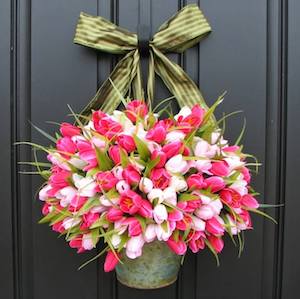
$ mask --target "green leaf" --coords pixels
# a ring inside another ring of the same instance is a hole
[[[141,159],[145,161],[149,158],[151,153],[150,152],[147,146],[144,141],[142,141],[135,133],[133,136],[137,149],[137,150],[139,154]]]
[[[126,151],[121,148],[119,150],[120,154],[120,158],[122,167],[125,168],[130,164],[128,156]]]
[[[149,161],[147,164],[144,174],[145,177],[148,177],[149,176],[151,171],[160,161],[160,157],[158,156],[154,159]]]
[[[162,229],[166,232],[168,232],[168,222],[166,221],[162,222],[161,225]]]
[[[49,134],[43,130],[36,126],[34,124],[29,121],[32,127],[34,127],[38,132],[51,141],[55,143],[57,142],[57,140]]]
[[[202,124],[202,125],[208,122],[208,120],[212,117],[215,110],[217,106],[223,102],[224,98],[225,94],[226,96],[227,91],[224,92],[220,96],[219,96],[215,103],[209,108],[205,114]]]
[[[94,228],[96,229],[92,229],[91,232],[92,241],[94,246],[96,246],[96,245],[99,240],[99,228]]]
[[[246,127],[246,119],[244,119],[244,121],[242,129],[234,145],[239,145],[240,142],[244,134]]]
[[[220,265],[219,260],[219,259],[218,255],[213,247],[207,239],[204,239],[204,241],[207,246],[214,256],[216,260],[217,266],[218,266]]]
[[[91,208],[100,204],[99,199],[95,197],[91,197],[93,198],[89,198],[80,209],[81,210],[79,210],[77,215],[82,215],[84,214],[91,209]]]
[[[106,252],[109,248],[109,246],[106,247],[99,253],[95,256],[84,263],[77,269],[80,270],[84,267],[90,263],[95,260]]]
[[[146,230],[146,219],[139,215],[135,215],[135,217],[139,222],[142,228],[143,232]]]
[[[179,201],[186,201],[197,200],[199,197],[196,195],[189,193],[181,193],[178,197]]]
[[[113,166],[112,160],[109,158],[106,151],[102,151],[101,149],[96,146],[95,147],[96,156],[99,168],[102,171],[111,170]]]
[[[119,243],[117,251],[120,252],[124,247],[124,246],[129,239],[129,236],[125,234],[123,234],[120,236],[121,240],[120,245]]]
[[[57,214],[58,214],[56,210],[53,211],[49,213],[38,221],[39,224],[43,224],[49,222],[53,219],[53,217],[57,216]]]
[[[254,213],[258,214],[267,218],[276,224],[278,224],[276,220],[271,216],[257,209],[247,208],[248,207],[243,207],[243,209],[247,210]]]

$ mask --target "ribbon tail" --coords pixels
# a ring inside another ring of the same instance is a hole
[[[153,50],[156,56],[154,63],[155,71],[161,78],[170,91],[176,98],[180,107],[186,106],[191,107],[196,104],[198,104],[206,110],[209,109],[200,91],[196,85],[193,81],[185,72],[179,65],[169,60],[164,54],[154,47],[153,46]]]
[[[91,110],[96,110],[100,109],[107,113],[111,113],[118,107],[122,100],[126,95],[128,91],[130,85],[137,73],[137,69],[139,61],[139,55],[137,50],[133,50],[120,60],[112,72],[109,77],[100,87],[95,95],[85,108],[81,112],[82,115],[89,115]],[[111,80],[114,84],[112,86]],[[138,86],[135,87],[138,88]]]

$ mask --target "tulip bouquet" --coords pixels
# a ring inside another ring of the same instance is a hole
[[[166,243],[170,250],[183,257],[189,248],[194,254],[208,247],[217,258],[224,245],[223,237],[227,234],[242,250],[243,244],[243,231],[252,229],[250,212],[266,215],[258,209],[259,205],[254,197],[256,194],[249,184],[251,177],[248,167],[257,163],[247,163],[246,158],[253,157],[244,153],[238,143],[231,145],[223,137],[222,131],[217,125],[221,122],[212,121],[216,104],[206,111],[197,104],[191,108],[183,107],[178,114],[162,119],[141,100],[126,102],[124,111],[116,110],[110,115],[100,111],[94,111],[82,121],[82,117],[74,114],[77,124],[62,123],[56,138],[46,135],[55,143],[55,147],[35,146],[47,152],[49,163],[32,162],[46,181],[39,192],[39,198],[43,203],[41,223],[49,223],[53,230],[65,236],[67,242],[80,253],[94,249],[101,238],[104,240],[104,249],[96,257],[106,253],[104,268],[105,272],[113,270],[118,263],[122,262],[121,251],[130,259],[136,259],[142,255],[145,244],[158,240]]]

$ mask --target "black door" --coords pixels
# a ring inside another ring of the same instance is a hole
[[[80,11],[103,16],[135,32],[142,9],[146,4],[144,19],[151,24],[152,34],[168,18],[184,5],[198,1],[168,0],[51,0],[0,0],[0,45],[1,153],[0,157],[1,173],[1,203],[0,222],[1,258],[0,273],[1,299],[96,298],[102,299],[149,298],[242,298],[246,299],[267,298],[298,298],[298,282],[300,274],[300,264],[298,256],[300,249],[297,209],[300,205],[298,188],[300,173],[300,149],[298,117],[300,109],[299,95],[300,47],[300,23],[299,18],[300,2],[296,0],[201,0],[199,4],[214,31],[197,46],[180,55],[169,55],[178,62],[201,88],[208,103],[212,103],[226,89],[228,93],[219,113],[243,109],[247,122],[247,130],[243,141],[248,152],[255,153],[262,164],[259,175],[255,179],[255,187],[261,193],[260,201],[272,204],[284,203],[286,207],[270,212],[280,221],[277,226],[259,217],[254,217],[254,230],[246,234],[246,248],[241,258],[237,260],[237,251],[229,242],[221,256],[221,266],[217,268],[214,260],[208,252],[187,256],[177,282],[170,287],[153,291],[140,291],[124,287],[117,282],[114,273],[103,274],[103,259],[79,271],[75,270],[89,255],[78,255],[68,247],[63,239],[57,239],[47,226],[41,226],[36,223],[40,217],[40,205],[35,196],[35,192],[41,181],[37,177],[20,175],[17,162],[31,160],[30,148],[16,148],[13,143],[19,140],[32,140],[39,143],[48,143],[45,139],[32,130],[28,120],[51,133],[56,128],[44,121],[51,120],[59,122],[68,119],[68,104],[78,111],[94,94],[98,86],[109,74],[116,61],[115,57],[75,45],[72,41],[77,20]],[[228,121],[226,137],[235,139],[239,133],[244,116],[237,116]],[[156,100],[165,98],[168,94],[162,84],[157,84]]]

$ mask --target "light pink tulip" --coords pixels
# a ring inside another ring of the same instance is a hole
[[[165,166],[168,171],[172,173],[176,173],[185,174],[189,169],[189,165],[187,161],[182,158],[184,157],[180,154],[179,154],[175,156],[174,156],[170,159],[167,162]]]
[[[93,243],[92,236],[91,234],[84,234],[82,238],[82,247],[86,250],[91,250],[95,247]]]
[[[133,259],[134,259],[142,255],[142,249],[145,242],[144,238],[143,237],[141,233],[140,235],[132,237],[127,241],[126,246],[126,254],[128,258]]]
[[[166,208],[163,204],[159,204],[157,205],[156,205],[153,211],[153,217],[156,223],[160,224],[166,220],[168,219],[168,214]]]
[[[121,193],[121,195],[125,193],[129,190],[130,190],[130,186],[125,180],[121,180],[116,184],[116,188],[119,193],[120,195]]]
[[[148,224],[145,230],[144,234],[144,238],[147,243],[149,243],[155,240],[156,236],[156,224]]]

